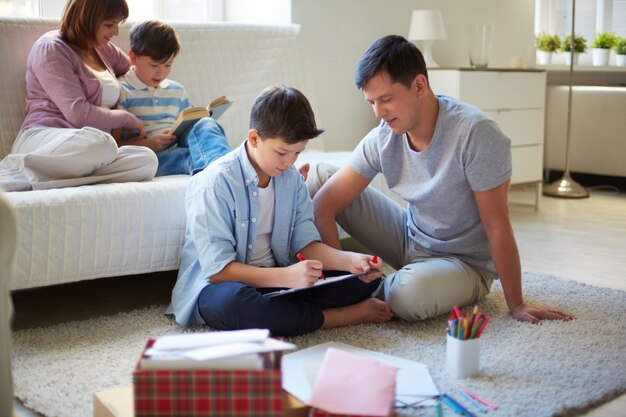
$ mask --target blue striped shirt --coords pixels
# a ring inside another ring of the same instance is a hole
[[[158,87],[149,87],[138,78],[133,66],[125,75],[119,78],[122,91],[122,99],[119,107],[136,115],[144,124],[146,132],[149,136],[155,133],[160,133],[170,128],[178,116],[180,112],[191,105],[184,87],[180,83],[167,79],[162,81]]]

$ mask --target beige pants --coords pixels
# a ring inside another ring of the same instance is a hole
[[[155,175],[158,163],[156,156],[149,148],[138,146],[124,146],[119,148],[112,136],[95,128],[86,127],[81,129],[47,128],[30,128],[20,132],[13,146],[11,154],[7,155],[0,163],[0,188],[10,191],[36,190],[67,187],[89,184],[127,182],[151,180]]]
[[[489,275],[452,256],[434,255],[417,245],[410,239],[407,229],[407,210],[369,185],[364,192],[336,218],[337,223],[353,238],[365,247],[371,253],[379,256],[397,271],[387,276],[383,284],[384,294],[377,296],[386,300],[396,316],[409,321],[423,320],[450,312],[454,305],[463,306],[472,304],[483,298],[489,293],[493,280]],[[309,174],[307,182],[309,192],[312,198],[321,187],[338,168],[320,162]]]

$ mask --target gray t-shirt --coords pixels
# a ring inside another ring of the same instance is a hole
[[[360,175],[372,180],[378,172],[383,174],[389,189],[408,203],[407,232],[411,241],[419,248],[435,255],[443,255],[456,257],[473,266],[491,273],[495,273],[486,235],[484,231],[472,191],[484,191],[496,187],[511,177],[512,169],[510,139],[502,133],[497,124],[477,108],[447,96],[439,96],[439,113],[432,141],[424,151],[418,153],[410,148],[406,134],[396,136],[384,121],[370,132],[357,146],[351,157],[351,167]]]

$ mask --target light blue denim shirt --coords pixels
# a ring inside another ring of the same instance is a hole
[[[205,170],[192,177],[187,189],[186,200],[186,230],[177,282],[172,293],[172,301],[166,313],[174,315],[177,322],[183,325],[205,324],[197,309],[197,300],[200,292],[210,281],[210,277],[218,273],[231,262],[248,263],[257,232],[257,220],[260,210],[258,198],[258,176],[246,154],[245,141],[241,146],[210,164]],[[278,267],[288,266],[296,262],[295,254],[312,241],[322,241],[313,221],[313,207],[307,188],[300,173],[293,166],[275,178],[275,213],[271,247]]]

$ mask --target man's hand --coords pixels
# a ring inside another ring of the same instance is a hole
[[[519,321],[527,321],[536,324],[543,320],[571,320],[575,318],[573,315],[556,310],[532,306],[525,303],[522,303],[511,310],[512,317]]]

